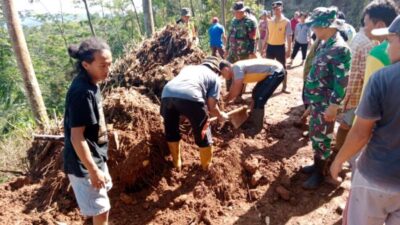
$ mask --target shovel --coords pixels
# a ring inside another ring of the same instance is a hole
[[[243,106],[228,112],[227,114],[229,117],[229,119],[233,125],[235,129],[239,128],[248,118],[248,108],[247,106]],[[216,121],[219,118],[215,117],[211,117],[209,121],[210,122]]]

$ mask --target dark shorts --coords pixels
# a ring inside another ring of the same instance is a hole
[[[181,115],[186,117],[189,120],[192,127],[196,144],[200,147],[209,147],[212,143],[212,138],[211,131],[207,124],[208,119],[208,115],[206,106],[204,103],[198,102],[177,98],[163,98],[161,102],[161,114],[164,119],[164,123],[166,139],[169,142],[176,142],[181,139],[179,127],[180,117]],[[205,130],[205,134],[203,138],[202,131]]]
[[[286,52],[285,45],[270,45],[268,44],[266,52],[266,55],[268,59],[273,59],[279,61],[284,67],[286,70]]]
[[[212,46],[211,48],[212,52],[212,56],[217,56],[217,51],[219,55],[221,58],[224,58],[225,51],[224,50],[222,47],[214,47]]]

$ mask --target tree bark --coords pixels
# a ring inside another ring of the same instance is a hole
[[[143,5],[144,20],[145,24],[146,34],[147,37],[151,37],[154,32],[154,22],[152,8],[152,1],[150,0],[144,0],[142,1]]]
[[[92,23],[90,14],[87,2],[87,0],[83,0],[85,7],[88,20],[89,25],[91,30],[92,36],[96,37],[94,36],[96,36],[95,31],[93,27],[93,24]]]
[[[131,0],[131,2],[133,6],[136,17],[137,22],[138,26],[138,30],[141,37],[142,35],[141,26],[139,17],[137,11],[134,1],[135,0]]]
[[[221,20],[224,27],[226,27],[225,11],[226,5],[226,0],[221,0]]]
[[[191,12],[193,17],[195,17],[195,11],[194,7],[193,2],[194,1],[190,0],[191,11],[193,12]]]
[[[42,129],[47,126],[49,121],[44,102],[42,97],[40,88],[37,80],[35,74],[31,59],[18,15],[18,13],[15,7],[15,1],[11,0],[2,0],[2,4],[3,12],[7,22],[8,33],[9,33],[12,43],[13,48],[19,68],[23,77],[24,86],[25,90],[25,94],[28,99],[30,105],[35,119],[36,124]]]

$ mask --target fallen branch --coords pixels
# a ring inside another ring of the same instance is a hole
[[[46,141],[63,142],[64,140],[64,136],[62,135],[49,135],[33,134],[33,137],[34,141]]]

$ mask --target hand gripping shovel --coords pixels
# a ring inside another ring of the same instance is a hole
[[[229,119],[233,125],[236,130],[238,128],[248,119],[249,115],[249,111],[247,106],[243,106],[236,109],[230,111],[226,114],[229,116]],[[218,118],[217,117],[213,117],[209,119],[206,124],[203,128],[202,133],[202,137],[203,139],[210,123],[218,120]]]
[[[228,112],[227,114],[229,117],[229,119],[233,125],[235,129],[239,128],[248,118],[249,115],[248,114],[247,106],[243,106]],[[218,118],[217,117],[213,117],[211,118],[210,118],[209,122],[212,122],[218,120]]]

